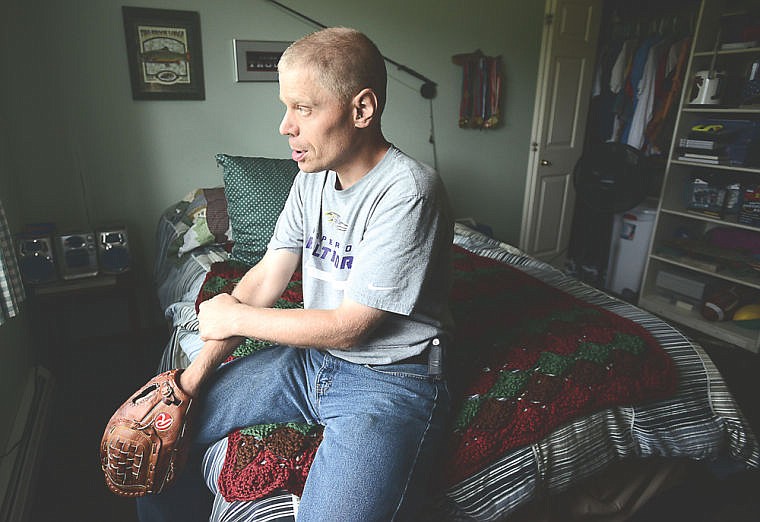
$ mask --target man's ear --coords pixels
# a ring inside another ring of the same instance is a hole
[[[365,88],[357,94],[353,100],[353,110],[355,127],[360,128],[364,128],[369,127],[377,112],[378,106],[377,96],[373,90],[369,88]]]

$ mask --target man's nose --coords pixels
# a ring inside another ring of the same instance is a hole
[[[290,111],[286,111],[285,115],[284,115],[279,127],[279,131],[281,135],[291,136],[295,136],[297,133],[297,128],[293,122],[290,115]]]

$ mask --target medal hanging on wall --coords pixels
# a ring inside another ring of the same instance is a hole
[[[470,128],[487,129],[496,127],[500,121],[501,75],[501,56],[492,57],[486,56],[478,49],[476,52],[452,56],[452,62],[463,67],[463,77],[458,124],[460,128]]]

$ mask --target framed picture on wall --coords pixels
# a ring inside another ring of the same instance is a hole
[[[133,100],[205,100],[205,95],[200,24],[199,12],[131,7],[123,6],[122,11]]]
[[[234,39],[233,43],[236,68],[236,82],[266,81],[278,81],[277,65],[282,54],[291,42],[275,41],[259,41]]]

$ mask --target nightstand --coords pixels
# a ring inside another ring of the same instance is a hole
[[[52,362],[65,354],[57,354],[57,347],[68,347],[103,338],[128,336],[133,342],[135,359],[140,359],[139,337],[141,325],[135,277],[131,271],[116,275],[105,274],[68,280],[60,280],[50,283],[25,287],[29,300],[32,325],[42,354]]]

